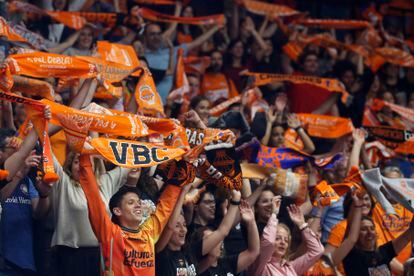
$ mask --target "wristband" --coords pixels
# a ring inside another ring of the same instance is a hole
[[[240,205],[240,201],[235,201],[232,199],[231,201],[230,199],[230,204],[233,205]]]
[[[307,224],[306,222],[302,224],[299,228],[300,232],[301,231],[308,227],[308,222]]]
[[[300,126],[293,129],[297,132],[301,129],[303,130],[302,126]]]

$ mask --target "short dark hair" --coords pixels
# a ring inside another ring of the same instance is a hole
[[[126,186],[122,186],[110,199],[109,203],[109,207],[112,217],[112,222],[119,225],[118,217],[114,214],[113,209],[117,207],[120,207],[121,202],[125,195],[129,193],[135,193],[140,199],[140,194],[138,189],[136,187]]]
[[[1,149],[8,145],[6,145],[6,139],[11,137],[15,136],[15,131],[13,129],[7,128],[0,128],[0,149]]]
[[[305,50],[299,57],[298,61],[300,65],[303,65],[305,61],[308,56],[313,55],[317,57],[319,57],[318,53],[312,50]]]
[[[195,109],[201,101],[207,101],[211,102],[204,96],[202,95],[198,95],[194,97],[193,97],[190,102],[190,105],[189,105],[191,109]]]

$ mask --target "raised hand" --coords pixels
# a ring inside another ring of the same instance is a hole
[[[287,117],[288,120],[287,121],[289,127],[293,129],[297,129],[297,128],[301,127],[301,122],[296,114],[292,113],[290,114],[288,114]]]
[[[278,115],[278,111],[275,109],[277,108],[271,107],[268,112],[265,113],[266,115],[267,122],[270,124],[273,124],[276,120]]]
[[[278,196],[273,197],[272,200],[272,212],[277,216],[279,212],[281,204],[281,196],[278,195]]]
[[[255,219],[254,213],[250,206],[248,202],[244,200],[242,200],[240,205],[239,206],[239,207],[241,218],[245,223],[253,222]]]
[[[363,203],[363,199],[361,198],[360,197],[357,191],[356,190],[352,192],[353,205],[358,207],[362,207]]]
[[[283,112],[285,109],[287,105],[287,98],[286,94],[279,94],[276,98],[275,102],[276,110],[279,112]]]
[[[305,219],[303,214],[299,207],[297,205],[293,204],[287,207],[287,208],[289,215],[294,224],[299,227],[305,223]]]
[[[366,132],[362,129],[358,128],[359,129],[354,129],[353,133],[352,134],[352,138],[353,136],[354,143],[363,144],[365,141]]]

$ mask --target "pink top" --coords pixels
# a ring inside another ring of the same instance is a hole
[[[249,269],[252,273],[248,275],[260,276],[275,275],[294,276],[303,274],[322,256],[324,249],[320,241],[314,233],[308,228],[304,229],[302,232],[302,238],[306,243],[307,252],[301,256],[292,261],[285,261],[279,262],[273,257],[278,221],[275,214],[272,214],[264,230],[261,242],[260,255]]]

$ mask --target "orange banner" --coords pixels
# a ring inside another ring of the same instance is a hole
[[[341,100],[345,103],[347,102],[349,94],[345,89],[343,85],[340,81],[336,79],[315,77],[315,76],[292,75],[276,74],[258,73],[250,72],[246,72],[242,75],[254,77],[253,78],[252,86],[260,86],[275,82],[282,82],[286,81],[294,83],[305,83],[317,86],[325,89],[331,92],[338,92],[342,94]]]
[[[376,48],[373,53],[370,57],[370,66],[372,71],[375,72],[386,62],[394,64],[405,67],[409,67],[414,68],[414,56],[409,53],[397,48],[383,47],[381,48]]]
[[[371,107],[374,111],[380,111],[384,106],[388,107],[403,118],[409,121],[414,123],[414,110],[395,104],[390,103],[379,99],[374,99],[373,103]]]
[[[189,93],[190,89],[187,77],[185,73],[185,71],[183,59],[183,50],[181,47],[178,51],[178,53],[176,67],[174,79],[174,89],[169,93],[168,98],[178,103],[183,103],[185,94]]]
[[[183,24],[196,25],[210,25],[215,24],[223,26],[225,22],[225,16],[222,14],[213,15],[198,17],[183,17],[175,16],[167,14],[160,13],[147,8],[140,8],[140,14],[144,19],[152,21],[161,22],[174,22]]]
[[[157,145],[150,143],[115,139],[99,138],[94,138],[89,142],[95,150],[101,155],[114,164],[122,167],[133,168],[154,166],[182,156],[186,152],[182,149],[169,147],[162,145]]]
[[[138,111],[142,112],[145,115],[149,114],[150,115],[156,115],[164,114],[163,104],[160,97],[158,93],[153,79],[151,74],[147,68],[142,69],[142,73],[140,78],[135,89],[135,99],[137,103],[138,107]],[[153,117],[159,117],[155,116]]]
[[[43,78],[52,77],[58,78],[61,77],[87,78],[96,77],[98,71],[95,65],[87,61],[75,57],[41,52],[35,52],[31,53],[10,55],[7,59],[7,63],[10,67],[11,74],[24,75]]]
[[[259,1],[249,0],[239,0],[238,3],[243,5],[249,12],[261,15],[271,15],[279,17],[296,15],[300,13],[300,12],[289,7],[288,6],[272,4]]]
[[[300,19],[295,22],[295,24],[297,24],[302,25],[308,27],[312,27],[324,29],[357,29],[366,28],[371,26],[370,22],[361,20],[349,20],[327,19],[313,19],[309,18],[311,19]]]
[[[102,59],[112,62],[121,64],[129,67],[132,69],[138,68],[140,65],[139,60],[133,47],[128,45],[112,43],[105,41],[97,41],[97,51],[101,56]],[[139,71],[132,73],[132,76],[139,76]]]
[[[117,115],[109,115],[92,113],[78,110],[46,100],[42,100],[43,103],[51,106],[52,116],[51,123],[58,125],[63,127],[69,144],[72,148],[78,152],[83,152],[84,143],[89,131],[94,131],[111,135],[115,137],[121,136],[126,137],[141,137],[149,134],[147,126],[137,117],[132,115],[129,117]]]
[[[15,32],[8,24],[4,18],[0,16],[0,35],[1,37],[5,37],[10,41],[22,42],[27,43],[27,40]]]
[[[354,128],[351,120],[347,118],[338,117],[325,115],[307,114],[297,114],[304,127],[309,135],[311,136],[330,139],[335,139],[343,136],[352,133]]]
[[[242,96],[238,95],[217,105],[210,109],[210,115],[214,116],[218,116],[227,110],[232,104],[236,103],[241,102],[241,97]]]

